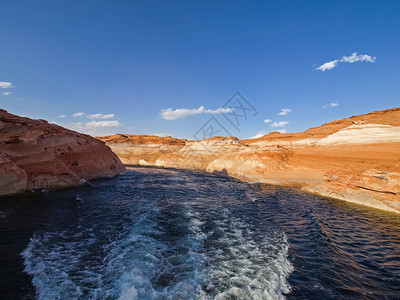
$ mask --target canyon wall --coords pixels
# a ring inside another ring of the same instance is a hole
[[[124,165],[105,143],[86,135],[69,130],[43,120],[35,120],[10,114],[4,110],[0,110],[0,195],[12,194],[34,189],[56,189],[77,186],[88,180],[103,177],[110,177],[126,172]]]
[[[123,164],[128,165],[154,165],[158,157],[162,154],[174,153],[185,146],[186,140],[169,137],[163,137],[143,135],[131,135],[117,134],[112,136],[102,137],[97,137],[113,149],[114,152],[117,153]]]
[[[290,133],[284,134],[275,132],[257,139],[240,140],[234,137],[216,137],[199,141],[180,140],[169,137],[163,138],[148,136],[139,136],[117,135],[101,138],[121,158],[124,163],[201,170],[234,177],[246,181],[289,186],[298,186],[306,191],[320,195],[348,201],[393,212],[400,213],[400,108],[396,108],[353,117],[328,123],[301,133]]]

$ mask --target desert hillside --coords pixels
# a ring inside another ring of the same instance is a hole
[[[240,140],[234,137],[214,137],[206,140],[196,141],[148,136],[117,135],[101,138],[121,159],[126,164],[151,165],[157,166],[203,170],[227,175],[248,181],[291,186],[299,186],[308,192],[353,202],[390,211],[400,212],[400,108],[394,108],[331,122],[299,133],[274,133],[255,139]]]

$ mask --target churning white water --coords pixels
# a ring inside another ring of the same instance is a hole
[[[96,180],[78,188],[14,197],[0,203],[0,253],[0,293],[3,298],[44,299],[295,299],[398,299],[400,294],[400,216],[340,201],[308,194],[295,189],[245,183],[205,173],[166,169],[146,168],[133,168],[125,175],[108,180]]]
[[[88,193],[84,191],[75,195],[77,208],[72,219],[56,218],[50,220],[47,227],[35,233],[23,255],[25,262],[25,271],[32,276],[38,299],[280,299],[291,290],[286,279],[293,269],[288,259],[288,243],[284,232],[272,222],[261,231],[242,209],[244,204],[254,202],[241,196],[245,194],[218,195],[219,184],[211,188],[206,182],[196,182],[197,177],[174,174],[165,179],[161,171],[150,174],[144,173],[140,176],[126,176],[114,190],[110,185]]]

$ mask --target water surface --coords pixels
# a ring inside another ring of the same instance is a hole
[[[301,192],[295,189],[245,183],[222,177],[196,172],[148,168],[132,168],[127,174],[110,180],[96,180],[82,187],[59,191],[32,194],[25,196],[5,198],[0,202],[1,241],[0,252],[0,295],[4,298],[73,299],[344,299],[392,299],[400,297],[400,217],[393,214]]]

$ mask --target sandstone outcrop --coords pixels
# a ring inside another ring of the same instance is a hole
[[[189,141],[146,136],[108,137],[101,138],[119,156],[125,161],[135,164],[200,170],[227,175],[247,181],[290,186],[299,186],[306,191],[321,195],[344,200],[394,212],[400,213],[400,107],[331,122],[301,133],[274,133],[255,139],[239,140],[234,137],[216,137],[199,141]],[[167,151],[155,150],[166,147]],[[131,161],[129,153],[133,153]]]
[[[37,189],[56,189],[77,186],[88,180],[103,177],[110,177],[126,172],[125,168],[119,159],[105,143],[86,135],[69,130],[43,120],[35,120],[10,114],[4,110],[0,110],[0,195],[4,195],[22,192],[26,190]]]
[[[102,137],[96,137],[103,141],[112,148],[115,153],[117,153],[123,164],[130,165],[154,165],[158,157],[163,154],[173,153],[180,150],[180,149],[185,146],[186,139],[178,139],[170,137],[163,137],[144,135],[136,136],[138,135],[131,135],[117,134],[112,136]]]

